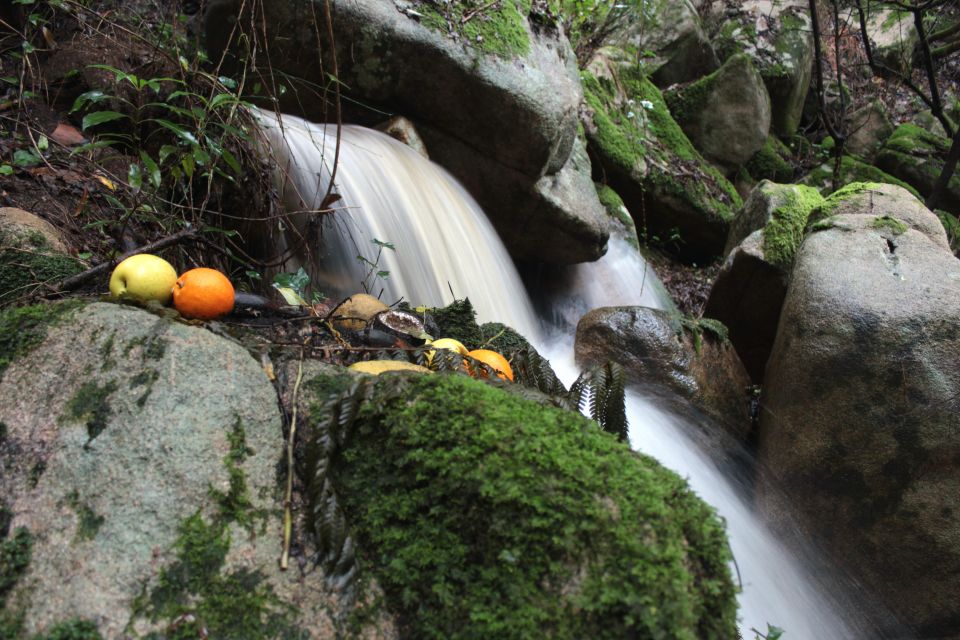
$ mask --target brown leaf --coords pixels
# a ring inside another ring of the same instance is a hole
[[[59,123],[54,131],[50,134],[50,138],[56,142],[65,146],[75,146],[88,142],[81,132],[71,125],[64,123]]]

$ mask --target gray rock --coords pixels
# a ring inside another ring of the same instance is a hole
[[[770,99],[761,77],[748,56],[742,54],[731,57],[717,72],[665,96],[671,114],[703,156],[723,169],[728,175],[750,160],[766,143],[771,123]]]
[[[834,215],[817,224],[798,252],[765,379],[759,458],[762,470],[760,501],[768,515],[786,526],[787,516],[762,487],[775,484],[790,496],[789,506],[813,540],[887,607],[914,627],[914,637],[958,637],[960,626],[951,613],[960,593],[955,577],[960,567],[960,512],[954,506],[960,476],[954,454],[960,444],[957,404],[960,388],[960,264],[949,251],[937,218],[901,188],[863,184],[832,196],[825,207]]]
[[[788,283],[788,270],[765,259],[763,251],[763,232],[758,230],[749,235],[728,255],[715,280],[704,308],[704,315],[721,321],[728,327],[730,340],[752,380],[758,384],[762,383],[766,364],[772,348]]]
[[[722,61],[742,51],[751,57],[763,78],[771,100],[773,132],[782,137],[790,136],[795,132],[800,121],[812,74],[813,44],[808,4],[803,0],[746,0],[732,8],[726,7],[727,3],[716,0],[712,11],[725,17],[719,23],[719,28],[711,36],[715,48]]]
[[[642,307],[603,307],[589,312],[581,318],[576,331],[576,361],[583,368],[613,360],[624,366],[630,383],[670,401],[685,403],[709,415],[737,440],[743,442],[750,428],[745,397],[749,377],[731,345],[701,325],[699,338],[682,323],[680,316],[664,311]]]
[[[911,14],[894,8],[878,8],[877,3],[867,3],[867,29],[873,48],[874,59],[877,63],[899,72],[909,74],[913,66],[914,57],[919,41],[919,37]]]
[[[783,258],[791,257],[802,237],[810,211],[824,201],[813,188],[802,185],[780,185],[764,179],[751,192],[744,204],[743,208],[732,223],[724,251],[725,256],[729,255],[740,243],[755,231],[765,229],[771,221],[775,220],[782,223],[780,227],[791,227],[784,230],[791,236],[779,242],[789,255]],[[780,229],[771,229],[770,233],[775,236]],[[772,244],[779,238],[772,238]],[[769,258],[775,261],[776,255]]]
[[[880,101],[876,100],[857,110],[850,117],[850,134],[845,143],[845,150],[849,152],[863,157],[868,160],[872,159],[883,143],[894,131],[893,125],[889,118],[883,105]]]
[[[349,608],[316,568],[280,572],[282,484],[277,465],[285,449],[276,393],[260,365],[245,349],[225,338],[130,307],[99,303],[86,306],[51,330],[35,350],[13,361],[0,382],[0,419],[7,428],[0,450],[0,496],[13,517],[12,528],[25,528],[33,538],[32,560],[7,601],[7,613],[23,613],[24,633],[31,636],[67,619],[82,618],[93,622],[104,637],[162,632],[191,623],[207,627],[212,638],[300,630],[307,637],[333,637]]]
[[[82,270],[83,265],[70,255],[59,231],[42,218],[18,208],[0,206],[0,305],[13,302],[36,292],[46,285],[53,284]]]
[[[898,127],[877,154],[876,163],[879,168],[912,186],[924,197],[929,196],[943,168],[945,159],[951,144],[950,139],[936,135],[916,125],[908,123]],[[939,206],[953,213],[960,213],[960,173],[955,172],[949,182]]]

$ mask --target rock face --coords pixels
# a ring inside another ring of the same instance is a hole
[[[829,198],[823,212],[828,214],[798,250],[765,381],[759,457],[764,481],[781,487],[790,497],[791,507],[819,543],[887,607],[914,627],[913,638],[946,638],[960,635],[953,605],[960,597],[960,586],[955,579],[960,563],[960,512],[945,504],[960,482],[956,456],[960,441],[956,402],[960,386],[960,262],[950,253],[940,221],[905,190],[889,185],[853,185]],[[782,514],[761,490],[761,503],[773,518]]]
[[[44,284],[54,283],[82,270],[82,265],[68,254],[59,232],[45,220],[19,208],[0,207],[0,305],[33,293]]]
[[[919,37],[911,14],[893,9],[880,9],[876,6],[867,5],[867,29],[873,48],[875,62],[902,73],[909,73],[912,67],[916,48],[919,42]]]
[[[849,128],[852,132],[846,141],[845,148],[849,152],[863,157],[869,160],[873,158],[884,142],[893,133],[894,128],[882,103],[878,101],[874,101],[854,112],[850,117],[851,124]]]
[[[576,357],[578,364],[583,367],[614,361],[624,366],[630,382],[658,395],[675,400],[676,396],[712,417],[741,443],[750,429],[745,393],[750,380],[731,344],[717,336],[709,322],[684,324],[678,316],[659,310],[641,307],[603,307],[584,314],[577,327],[576,340]]]
[[[824,202],[817,190],[804,185],[783,185],[764,180],[754,188],[731,227],[724,252],[726,256],[748,236],[758,230],[762,230],[763,249],[769,262],[788,267],[802,239],[810,212]]]
[[[688,490],[681,479],[650,458],[636,454],[578,414],[542,405],[461,375],[384,374],[351,395],[361,399],[352,419],[346,414],[328,440],[343,443],[329,455],[331,485],[358,541],[362,570],[372,572],[383,587],[386,605],[397,613],[406,638],[475,637],[541,637],[547,627],[551,636],[578,638],[658,637],[725,640],[736,636],[734,588],[730,578],[723,532],[713,512]],[[349,401],[331,405],[330,398],[345,388],[334,376],[306,381],[300,392],[314,405],[351,406]]]
[[[573,240],[576,247],[560,259],[569,263],[600,257],[607,233],[595,229],[594,221],[605,216],[597,199],[572,198],[569,188],[549,189],[545,198],[541,179],[554,175],[554,182],[568,184],[581,92],[577,76],[576,60],[564,35],[543,20],[539,9],[520,10],[515,3],[497,3],[467,17],[462,3],[415,3],[377,0],[342,0],[332,3],[339,80],[345,96],[345,119],[360,124],[376,124],[384,112],[401,114],[415,122],[424,136],[431,158],[449,169],[458,179],[483,185],[509,183],[526,196],[523,202],[507,201],[494,189],[472,187],[473,195],[487,211],[500,213],[495,223],[517,216],[546,216],[529,233],[544,233],[524,245],[529,252],[517,257],[550,261],[556,257],[538,254],[537,249],[570,243],[571,224],[551,218],[559,206],[566,219],[584,217],[587,235]],[[318,51],[316,33],[325,34],[323,2],[312,2],[273,2],[263,6],[272,67],[302,79],[305,84],[294,83],[280,107],[318,121],[330,116],[327,104],[314,98],[312,86],[328,85],[331,69],[316,61],[333,57],[328,42]],[[222,51],[235,24],[245,24],[238,0],[219,0],[207,8],[206,27],[209,50]],[[497,223],[501,237],[519,236],[516,229]],[[428,135],[427,127],[453,143],[441,146]],[[555,244],[549,233],[552,227],[564,230]],[[589,182],[590,169],[575,161]],[[541,205],[528,209],[530,201]]]
[[[763,381],[764,371],[775,337],[781,310],[788,283],[788,270],[765,259],[763,247],[763,231],[759,230],[751,234],[732,250],[725,260],[711,289],[704,311],[705,316],[719,320],[729,328],[729,338],[751,379],[758,384]]]
[[[750,55],[763,78],[771,100],[773,132],[781,136],[788,136],[794,133],[800,121],[812,74],[813,44],[808,4],[802,0],[746,0],[725,12],[724,7],[728,3],[714,1],[711,11],[719,16],[718,25],[711,37],[715,48],[722,61],[740,52]]]
[[[62,313],[59,324],[45,326],[56,312],[43,307],[12,311],[3,317],[4,325],[30,337],[31,351],[16,347],[0,383],[0,421],[5,426],[0,447],[0,497],[10,516],[10,537],[19,532],[33,542],[28,562],[0,613],[0,621],[22,616],[22,634],[27,638],[68,620],[84,619],[106,637],[150,633],[196,635],[205,627],[211,637],[330,637],[338,631],[339,594],[328,587],[320,570],[280,572],[281,534],[278,464],[283,452],[282,422],[275,391],[258,363],[243,348],[224,338],[129,307],[99,303]]]
[[[771,123],[770,99],[761,77],[747,55],[741,54],[732,57],[716,72],[665,96],[671,114],[703,156],[723,169],[728,175],[749,161],[766,143]]]
[[[881,169],[908,183],[925,197],[929,195],[943,167],[945,157],[950,147],[950,140],[927,131],[914,124],[901,124],[878,152],[876,163]],[[960,212],[960,174],[954,173],[940,203],[943,208],[954,213]]]
[[[684,259],[703,262],[713,258],[722,250],[729,223],[742,202],[733,186],[719,171],[704,160],[671,116],[659,91],[621,51],[609,48],[598,52],[582,76],[585,93],[584,125],[589,151],[607,179],[607,184],[617,192],[634,217],[639,235],[645,239],[657,243]]]

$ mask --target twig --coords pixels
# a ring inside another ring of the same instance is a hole
[[[468,12],[461,18],[460,23],[462,25],[466,24],[467,22],[478,14],[483,12],[492,7],[499,4],[500,0],[494,0],[485,5]]]
[[[287,473],[284,506],[283,541],[283,548],[280,563],[280,570],[287,570],[289,563],[289,557],[292,535],[292,499],[294,464],[294,449],[297,421],[298,397],[299,388],[301,383],[304,352],[301,348],[297,374],[292,395],[292,405],[290,426],[287,447]]]
[[[111,269],[123,260],[136,254],[153,252],[189,240],[197,239],[197,231],[193,229],[185,229],[176,233],[123,254],[115,259],[97,265],[80,273],[69,277],[52,286],[49,293],[56,293],[71,290],[76,288],[88,280]]]

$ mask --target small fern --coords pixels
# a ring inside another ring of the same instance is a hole
[[[706,332],[712,334],[720,343],[727,343],[729,340],[729,330],[721,321],[710,318],[695,318],[688,316],[679,316],[676,320],[676,330],[678,336],[682,335],[683,331],[687,331],[691,336],[695,352],[699,355],[702,349],[703,335]]]
[[[582,411],[589,408],[589,415],[603,430],[616,436],[622,443],[628,440],[628,425],[625,406],[625,389],[626,379],[624,367],[614,362],[608,362],[603,365],[590,368],[582,373],[571,387],[568,396],[572,405]]]

